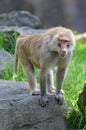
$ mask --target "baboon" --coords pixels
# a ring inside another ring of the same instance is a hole
[[[37,83],[36,78],[34,72],[34,66],[39,69],[40,69],[40,91],[41,97],[40,95],[39,103],[42,107],[46,106],[49,101],[47,97],[46,87],[47,85],[47,91],[50,93],[54,92],[55,90],[53,83],[53,79],[52,68],[56,66],[57,67],[58,67],[56,74],[56,92],[55,97],[58,103],[61,104],[63,103],[64,97],[63,99],[63,95],[61,92],[61,88],[65,74],[72,56],[72,53],[74,49],[75,44],[75,40],[73,32],[69,29],[62,27],[58,26],[60,27],[55,27],[50,29],[44,33],[40,34],[29,35],[23,36],[19,36],[16,43],[15,56],[15,63],[14,74],[14,78],[17,74],[17,69],[18,61],[18,57],[20,61],[24,72],[27,78],[27,80],[30,86],[32,91],[31,94],[38,94],[39,92],[39,90],[37,88]]]

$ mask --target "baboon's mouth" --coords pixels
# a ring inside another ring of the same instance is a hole
[[[63,58],[67,55],[63,53],[59,56],[61,56]]]

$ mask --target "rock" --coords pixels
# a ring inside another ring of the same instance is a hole
[[[0,26],[0,32],[7,32],[11,33],[15,31],[19,33],[20,34],[35,34],[42,33],[46,31],[46,29],[32,29],[29,27],[21,27],[9,26],[11,27],[5,26]]]
[[[41,23],[38,17],[34,15],[33,15],[30,13],[26,11],[14,11],[10,13],[6,13],[0,14],[0,25],[3,26],[21,26],[19,27],[24,26],[28,26],[32,28],[40,28],[41,27]]]
[[[4,77],[4,73],[3,73],[5,69],[7,64],[12,63],[13,63],[13,57],[9,54],[11,53],[6,52],[8,51],[0,50],[0,78],[3,78]]]
[[[27,10],[31,12],[35,12],[33,13],[36,14],[40,19],[44,28],[48,28],[58,26],[56,25],[61,25],[65,26],[66,22],[67,21],[65,17],[64,6],[63,0],[25,0],[25,3],[27,3],[29,7]]]
[[[48,96],[49,100],[49,104],[44,108],[40,106],[38,102],[40,96],[29,96],[30,89],[29,88],[27,83],[25,82],[20,82],[10,81],[0,80],[0,129],[6,130],[11,129],[11,130],[15,129],[22,130],[20,129],[35,130],[66,130],[64,117],[63,116],[64,104],[62,106],[58,105],[56,101],[54,96]]]

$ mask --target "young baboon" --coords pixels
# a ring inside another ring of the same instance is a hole
[[[14,76],[17,75],[17,71],[18,57],[22,65],[23,70],[27,78],[27,80],[31,88],[32,92],[31,94],[38,94],[39,90],[37,88],[37,84],[36,79],[34,73],[34,66],[40,69],[40,88],[41,96],[39,102],[40,105],[44,107],[45,106],[47,105],[48,101],[46,94],[46,86],[49,93],[52,93],[55,89],[53,83],[53,81],[52,68],[56,66],[57,67],[58,67],[56,75],[56,79],[57,83],[56,88],[56,92],[55,97],[59,104],[62,104],[63,102],[63,96],[61,92],[61,88],[64,77],[70,61],[72,56],[72,54],[75,44],[75,40],[73,32],[69,29],[62,27],[56,27],[49,29],[49,30],[42,34],[29,35],[23,36],[19,36],[16,43],[15,56],[15,63]]]

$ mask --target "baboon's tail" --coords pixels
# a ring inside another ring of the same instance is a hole
[[[13,80],[15,80],[17,76],[18,66],[18,56],[16,50],[15,53],[15,58],[14,69]]]

